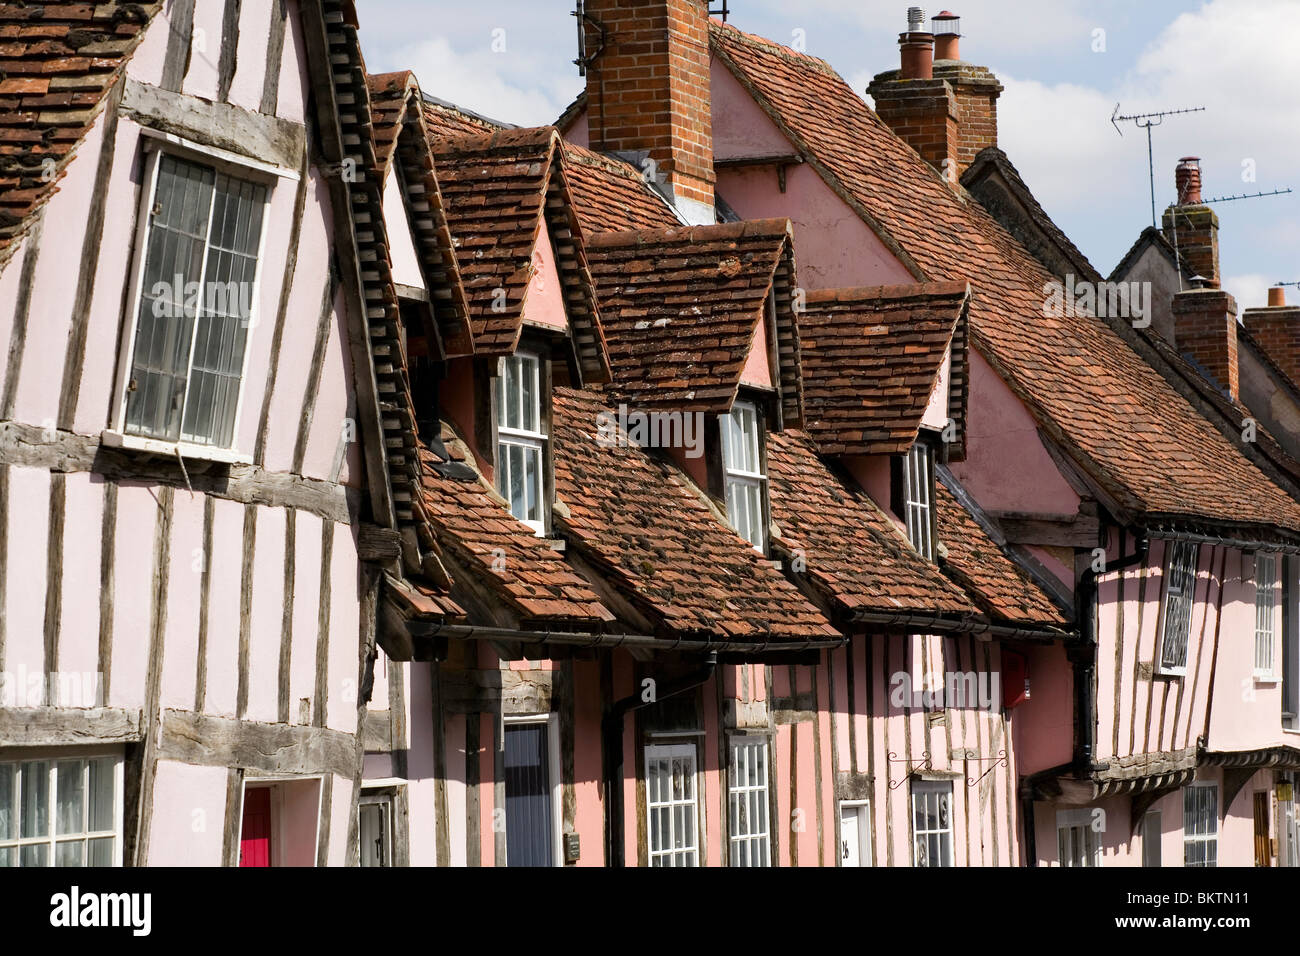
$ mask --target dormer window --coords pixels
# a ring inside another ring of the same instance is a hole
[[[760,551],[766,551],[767,509],[767,491],[762,452],[762,425],[756,406],[748,402],[736,402],[730,413],[719,417],[725,479],[725,497],[729,521],[738,533]]]
[[[916,552],[928,560],[933,561],[935,556],[934,483],[934,455],[932,447],[923,441],[917,441],[903,459],[902,478],[903,491],[902,503],[908,538]]]
[[[546,435],[543,421],[541,360],[536,354],[517,353],[501,359],[497,381],[497,445],[496,480],[498,492],[508,501],[512,515],[539,535],[544,534],[546,517],[545,487]]]

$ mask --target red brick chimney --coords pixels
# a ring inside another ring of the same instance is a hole
[[[1182,157],[1174,171],[1178,198],[1177,203],[1167,208],[1163,217],[1163,231],[1166,238],[1177,251],[1181,263],[1190,274],[1204,277],[1213,288],[1220,284],[1218,235],[1219,221],[1214,211],[1202,202],[1201,187],[1201,173],[1198,157]]]
[[[587,64],[587,114],[591,149],[619,154],[641,166],[646,156],[653,161],[656,179],[670,191],[681,214],[692,223],[710,224],[716,221],[711,123],[708,15],[706,0],[586,0],[583,23]]]
[[[1280,286],[1268,289],[1268,306],[1245,309],[1242,316],[1243,325],[1272,361],[1278,365],[1294,383],[1300,384],[1300,305],[1286,306],[1285,288]]]
[[[909,8],[909,31],[900,35],[901,69],[878,74],[867,88],[879,117],[927,161],[954,183],[982,149],[997,144],[996,102],[1003,88],[989,69],[959,60],[960,19],[946,10],[932,19],[933,32],[921,33],[915,28],[925,20],[919,8]],[[930,56],[919,58],[915,50],[923,44]],[[915,68],[919,60],[929,66],[929,72]]]
[[[1218,288],[1196,288],[1176,293],[1173,298],[1174,343],[1179,352],[1201,368],[1209,378],[1235,401],[1239,396],[1239,375],[1237,329],[1237,304],[1230,294]]]

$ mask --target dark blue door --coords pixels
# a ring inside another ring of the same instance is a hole
[[[549,770],[548,724],[543,723],[507,726],[505,732],[505,774],[507,846],[507,862],[508,866],[543,867],[553,865],[551,784]]]

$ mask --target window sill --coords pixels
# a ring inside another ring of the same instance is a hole
[[[172,442],[126,434],[110,429],[101,433],[102,446],[157,455],[173,459],[178,456],[184,459],[205,461],[221,464],[252,464],[252,458],[233,450],[193,444],[185,442]]]
[[[1280,676],[1271,674],[1257,674],[1253,674],[1253,679],[1256,684],[1273,685],[1277,684],[1281,682]]]

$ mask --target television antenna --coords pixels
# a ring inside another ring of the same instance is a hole
[[[1202,200],[1204,204],[1232,201],[1243,199],[1267,197],[1277,195],[1290,194],[1293,190],[1289,187],[1278,189],[1267,192],[1259,192],[1248,194],[1243,194],[1218,197]]]
[[[1131,115],[1119,115],[1120,104],[1117,103],[1110,119],[1118,134],[1122,136],[1122,131],[1119,126],[1120,122],[1134,121],[1135,125],[1146,130],[1148,145],[1148,153],[1152,222],[1153,228],[1157,226],[1154,184],[1154,169],[1151,131],[1152,127],[1162,125],[1165,117],[1180,114],[1204,111],[1206,107],[1198,107]]]
[[[728,0],[722,0],[721,7],[720,9],[709,9],[708,11],[709,15],[721,16],[722,22],[726,23],[730,12],[728,6]]]

